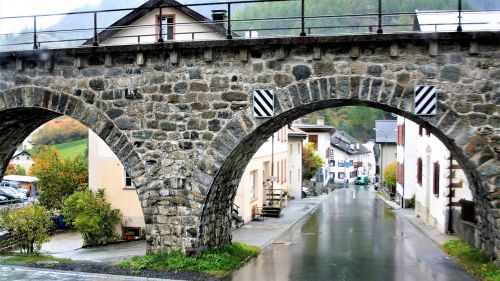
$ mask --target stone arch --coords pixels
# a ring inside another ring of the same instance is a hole
[[[147,183],[142,179],[145,168],[139,154],[135,151],[134,146],[126,135],[110,121],[104,113],[93,104],[85,101],[79,97],[45,88],[32,86],[16,87],[0,91],[0,180],[3,175],[4,170],[16,147],[30,134],[37,128],[47,122],[57,117],[65,115],[77,120],[92,130],[112,149],[136,184],[139,199],[141,199],[143,190]],[[148,208],[142,207],[145,214]]]
[[[463,168],[470,183],[474,198],[479,210],[479,218],[478,228],[481,238],[481,247],[493,255],[499,228],[492,214],[498,209],[489,193],[496,190],[499,175],[495,171],[500,165],[494,146],[498,142],[499,136],[489,124],[478,124],[475,120],[475,113],[460,108],[464,101],[453,100],[452,93],[454,85],[446,81],[434,80],[431,84],[437,84],[439,91],[439,104],[437,116],[417,116],[413,114],[413,86],[419,83],[430,83],[425,81],[414,81],[410,84],[402,85],[393,80],[376,77],[370,77],[355,75],[335,75],[297,82],[281,88],[275,88],[277,108],[275,117],[268,119],[256,119],[252,117],[251,109],[242,112],[223,128],[206,152],[204,160],[199,166],[201,180],[205,174],[205,182],[209,187],[200,219],[199,240],[200,249],[213,247],[231,240],[230,225],[230,208],[236,194],[238,183],[247,164],[258,149],[275,131],[301,116],[325,108],[356,105],[376,108],[403,116],[426,128],[443,142]]]

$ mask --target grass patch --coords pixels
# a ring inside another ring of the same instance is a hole
[[[228,245],[222,246],[218,248],[204,252],[199,258],[188,257],[179,251],[168,252],[162,252],[155,254],[135,257],[121,262],[120,266],[128,268],[139,269],[168,270],[175,270],[198,271],[204,272],[216,276],[221,276],[240,267],[243,262],[248,258],[257,256],[261,250],[257,247],[248,245],[241,243],[235,242]]]
[[[1,260],[2,262],[9,263],[25,263],[34,264],[40,262],[54,261],[62,263],[68,263],[72,261],[71,259],[61,258],[54,257],[49,255],[34,254],[28,255],[15,254],[13,255],[11,254],[10,256],[6,258]]]
[[[493,262],[490,261],[488,256],[477,248],[471,246],[460,240],[451,240],[446,242],[443,246],[447,253],[455,257],[471,272],[477,277],[485,281],[500,281],[500,269],[496,268]]]
[[[78,156],[84,154],[87,149],[88,145],[88,139],[85,138],[80,140],[53,145],[58,151],[60,151],[61,155],[63,159],[73,159]],[[32,156],[36,156],[37,153],[36,153],[35,149],[31,149],[29,152]]]

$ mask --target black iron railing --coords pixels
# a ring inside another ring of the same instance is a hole
[[[321,15],[307,16],[308,5],[314,5],[314,1],[296,0],[241,0],[237,1],[201,3],[185,5],[175,5],[156,7],[147,7],[115,9],[63,13],[43,14],[23,16],[0,17],[0,26],[19,19],[33,19],[33,30],[14,33],[6,33],[0,34],[0,50],[5,50],[29,48],[37,49],[41,47],[48,48],[90,46],[164,42],[164,34],[170,30],[175,30],[172,35],[173,40],[180,41],[225,39],[230,40],[236,37],[245,36],[245,32],[250,33],[246,38],[265,37],[352,34],[374,33],[379,34],[386,32],[419,32],[412,19],[417,16],[416,12],[406,12],[384,13],[382,8],[383,0],[378,0],[377,10],[372,13],[360,14],[328,15]],[[285,17],[251,18],[234,18],[232,14],[235,5],[246,5],[250,4],[263,5],[271,2],[293,2],[298,4],[297,15]],[[167,8],[194,8],[198,6],[222,6],[226,8],[225,18],[217,20],[210,20],[204,17],[200,17],[194,22],[182,22],[167,24],[162,23],[163,13]],[[99,19],[105,19],[113,14],[129,12],[140,9],[151,11],[157,10],[160,17],[159,23],[151,24],[115,24],[108,26],[99,26]],[[54,29],[41,29],[38,25],[41,19],[57,16],[92,16],[91,27],[86,27],[84,21],[79,28]],[[457,10],[433,11],[433,15],[455,13],[456,20],[438,23],[419,23],[418,27],[432,25],[437,32],[441,26],[456,26],[455,30],[460,33],[463,29],[462,24],[462,16],[464,12],[470,13],[487,12],[492,11],[462,11],[462,0],[457,0]],[[491,24],[490,22],[466,23],[472,25]],[[393,20],[402,17],[407,17],[406,21]],[[500,17],[495,24],[500,27]],[[427,12],[417,12],[421,15]],[[214,37],[214,32],[220,36]],[[267,27],[261,23],[268,23]]]

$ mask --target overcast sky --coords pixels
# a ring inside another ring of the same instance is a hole
[[[102,0],[0,0],[0,17],[30,15],[40,14],[61,13],[72,11],[77,8],[88,4],[95,5],[99,4]],[[0,33],[5,33],[16,32],[26,27],[31,29],[33,25],[33,18],[27,19],[5,20],[0,20]],[[37,19],[37,23],[42,27],[50,26],[60,20],[60,17],[45,17],[43,18]]]

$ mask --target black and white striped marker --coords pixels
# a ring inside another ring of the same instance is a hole
[[[414,113],[417,115],[437,115],[437,86],[416,86],[414,93],[414,100],[415,106]]]
[[[274,90],[253,90],[253,117],[273,117],[275,109],[274,106]]]

